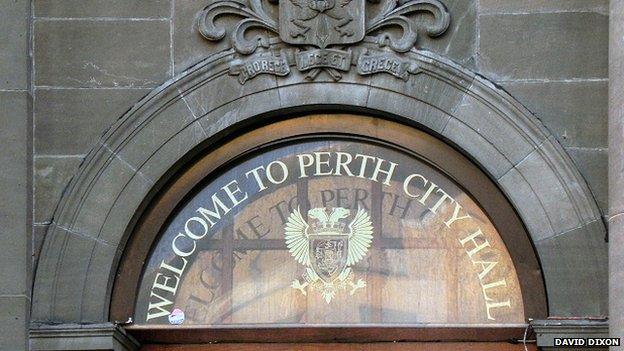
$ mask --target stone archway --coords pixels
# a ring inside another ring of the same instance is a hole
[[[428,131],[455,146],[482,168],[503,191],[520,215],[532,238],[544,272],[551,315],[593,315],[606,313],[606,258],[605,229],[595,202],[587,186],[567,155],[549,131],[521,105],[487,80],[435,55],[413,50],[403,55],[420,67],[419,74],[412,75],[405,81],[389,75],[362,76],[352,72],[346,72],[338,83],[323,74],[308,82],[301,73],[293,71],[288,77],[260,75],[242,85],[228,73],[230,63],[236,58],[233,49],[210,57],[152,92],[108,130],[89,154],[62,197],[45,240],[34,282],[32,318],[33,323],[81,323],[104,322],[108,320],[110,297],[118,263],[137,214],[162,183],[187,159],[250,123],[281,118],[290,112],[327,110],[346,111],[352,110],[378,114]],[[583,249],[584,265],[572,267],[568,264],[579,252]],[[593,290],[567,289],[571,286],[594,286]]]

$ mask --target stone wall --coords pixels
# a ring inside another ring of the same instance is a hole
[[[209,2],[205,0],[154,0],[147,6],[141,1],[34,0],[34,56],[35,210],[34,245],[36,254],[61,193],[84,156],[110,124],[153,88],[207,56],[229,45],[227,40],[214,44],[203,39],[196,30],[195,15]],[[474,70],[502,86],[534,113],[558,138],[572,157],[589,184],[601,208],[607,208],[607,74],[608,0],[551,1],[445,0],[453,19],[451,27],[441,40],[423,39],[422,47],[446,56]]]
[[[28,344],[27,329],[31,299],[31,236],[32,218],[31,214],[32,202],[32,137],[29,48],[30,16],[30,1],[22,0],[0,0],[0,31],[2,35],[0,41],[0,205],[0,247],[4,253],[0,257],[0,350],[21,350]]]
[[[0,0],[3,11],[0,15],[0,25],[8,35],[8,50],[0,50],[0,115],[2,119],[0,160],[12,166],[1,169],[0,190],[5,200],[0,205],[1,245],[10,249],[11,254],[0,257],[0,280],[19,283],[0,287],[0,320],[15,327],[16,333],[2,333],[1,337],[24,343],[25,335],[21,326],[26,323],[29,306],[30,262],[25,262],[31,247],[26,225],[30,226],[30,199],[34,200],[32,240],[32,251],[34,264],[58,200],[85,155],[113,122],[149,91],[209,55],[228,46],[227,40],[211,44],[200,36],[195,26],[195,15],[208,4],[208,0],[32,0]],[[585,177],[604,213],[607,207],[607,88],[608,0],[444,0],[452,16],[452,26],[442,39],[434,40],[423,39],[421,47],[448,57],[499,84],[528,108],[557,136]],[[566,235],[567,240],[541,244],[562,247],[570,252],[570,265],[577,259],[582,260],[583,239]],[[28,53],[31,10],[32,14],[32,87],[30,81]],[[29,175],[34,162],[33,185]],[[31,115],[29,91],[33,98]],[[14,314],[24,318],[13,321]]]

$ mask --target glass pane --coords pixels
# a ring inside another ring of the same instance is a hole
[[[425,161],[400,149],[364,140],[332,139],[308,141],[280,146],[242,161],[208,182],[184,204],[168,223],[151,255],[141,283],[135,318],[137,324],[187,324],[210,325],[252,324],[286,325],[441,324],[524,323],[523,304],[517,276],[509,255],[496,229],[478,204],[448,176]]]

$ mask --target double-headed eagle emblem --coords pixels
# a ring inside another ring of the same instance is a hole
[[[351,222],[347,225],[344,219],[350,216],[351,211],[341,207],[336,207],[328,214],[325,208],[315,208],[308,211],[308,216],[316,220],[311,227],[306,221],[301,214],[299,209],[294,210],[290,215],[285,227],[285,238],[287,246],[291,254],[298,262],[306,267],[302,282],[298,279],[293,281],[291,287],[300,290],[303,295],[307,295],[307,288],[320,291],[327,304],[335,297],[338,290],[345,290],[350,286],[350,295],[354,294],[357,290],[366,286],[366,282],[361,279],[354,283],[351,266],[363,259],[367,253],[373,238],[373,229],[369,214],[364,210],[360,208]]]

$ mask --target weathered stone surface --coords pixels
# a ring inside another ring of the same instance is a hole
[[[143,89],[37,89],[35,93],[35,154],[40,155],[84,155],[95,145],[102,134],[118,119],[142,97],[150,91]]]
[[[481,167],[492,176],[497,179],[501,177],[509,171],[513,166],[509,160],[498,150],[481,135],[475,130],[455,118],[451,118],[445,126],[441,134],[452,140],[467,154],[479,160],[490,160],[486,163],[482,163]]]
[[[607,77],[608,25],[608,16],[595,13],[587,12],[583,13],[548,13],[517,15],[480,15],[480,42],[478,67],[481,71],[496,80],[531,79],[601,78]]]
[[[170,46],[168,21],[148,21],[144,20],[128,21],[48,21],[35,21],[35,60],[38,65],[35,77],[35,84],[39,86],[83,87],[155,87],[171,75],[169,54]]]
[[[84,289],[86,289],[85,280],[78,282],[70,278],[72,276],[84,276],[89,267],[89,263],[94,249],[97,243],[91,239],[75,233],[67,233],[63,247],[69,255],[76,256],[80,255],[82,261],[76,262],[72,262],[62,261],[57,268],[59,272],[64,272],[56,276],[58,284],[55,290],[49,293],[53,294],[55,303],[54,312],[59,320],[65,320],[71,316],[81,316],[81,303]],[[60,287],[65,284],[72,284],[71,292],[67,292]],[[77,322],[83,322],[81,317]],[[86,252],[86,255],[79,253]],[[64,293],[57,293],[60,291]]]
[[[480,0],[479,5],[480,12],[485,14],[498,13],[528,13],[551,12],[597,12],[603,14],[608,14],[608,0],[525,0],[521,1],[513,0]]]
[[[164,18],[170,16],[171,9],[171,0],[151,0],[148,2],[140,0],[109,0],[105,1],[93,0],[63,0],[59,1],[49,0],[34,0],[34,12],[36,17],[70,18],[97,17],[136,18]]]
[[[5,284],[0,284],[0,294],[15,294],[28,295],[30,290],[30,246],[31,218],[29,214],[31,210],[28,197],[32,195],[29,179],[30,158],[28,136],[29,126],[26,114],[28,110],[28,96],[27,92],[0,91],[0,146],[0,179],[0,210],[0,247],[7,253],[0,256],[0,282],[12,282]]]
[[[236,78],[225,73],[213,78],[219,89],[215,90],[207,86],[203,86],[191,91],[183,93],[183,98],[191,110],[193,115],[198,118],[232,101],[246,96],[258,91],[271,89],[277,85],[275,77],[268,75],[261,75],[243,85],[240,84]],[[236,113],[236,109],[240,109],[249,108],[254,109],[258,105],[250,105],[248,100],[243,99],[244,103],[239,103],[229,108],[233,109],[231,113]],[[279,98],[274,101],[267,101],[263,104],[271,104],[275,103],[279,104]],[[259,105],[264,102],[258,101]]]
[[[554,161],[548,158],[548,149],[552,149],[556,142],[551,138],[545,142],[537,149],[520,162],[515,168],[520,171],[525,179],[529,182],[541,205],[545,210],[552,227],[556,235],[571,230],[580,226],[586,221],[592,220],[589,218],[584,218],[587,214],[581,214],[581,218],[570,216],[566,216],[566,213],[577,211],[575,208],[574,198],[568,192],[568,188],[578,188],[582,184],[564,184],[556,173],[555,175],[550,165]],[[533,238],[539,240],[544,238]]]
[[[55,282],[57,278],[55,273],[59,264],[60,252],[64,251],[65,242],[68,237],[67,231],[57,227],[58,226],[52,224],[46,235],[42,248],[38,262],[33,289],[32,299],[31,322],[49,322],[54,318],[53,309],[54,303],[53,296],[54,298],[53,290],[57,286]]]
[[[509,82],[503,83],[504,88],[513,96],[523,103],[530,110],[551,130],[561,144],[565,146],[586,147],[605,147],[607,143],[608,81],[580,81],[578,82]]]
[[[463,78],[456,77],[451,81],[446,80],[431,74],[423,73],[411,76],[407,82],[388,75],[380,75],[370,79],[369,83],[373,88],[377,87],[413,99],[419,100],[436,108],[449,115],[453,115],[465,97],[465,89],[469,88],[472,82],[472,76],[462,77]],[[379,107],[392,109],[394,102],[390,100],[386,100],[384,104]]]
[[[198,30],[197,22],[199,13],[202,9],[210,4],[210,1],[202,0],[187,0],[183,1],[174,1],[173,16],[173,34],[174,58],[175,72],[178,73],[191,66],[211,54],[228,48],[230,44],[228,40],[213,42],[209,41],[202,37]],[[237,18],[221,19],[219,23],[223,23],[233,27],[239,19]]]
[[[150,179],[159,180],[185,155],[189,155],[190,151],[193,150],[199,141],[205,140],[207,135],[199,121],[187,126],[182,132],[176,134],[166,143],[152,154],[149,157],[139,170],[146,178]],[[227,115],[222,118],[228,118]]]
[[[166,143],[179,132],[182,126],[186,126],[192,123],[196,119],[184,100],[178,98],[177,100],[153,116],[149,124],[140,126],[137,128],[135,136],[130,142],[122,146],[114,145],[107,145],[112,149],[118,153],[119,157],[136,169],[139,169],[151,155],[152,151],[157,149],[162,145]],[[196,138],[192,138],[192,142],[196,142],[201,137],[203,141],[203,131],[200,126]],[[152,179],[153,182],[158,179]]]
[[[199,121],[205,132],[207,139],[231,126],[242,122],[249,118],[258,114],[260,107],[269,111],[278,111],[282,106],[280,105],[281,99],[281,90],[273,89],[257,93],[245,95],[241,100],[246,102],[241,104],[237,101],[233,101],[218,108],[213,110],[209,114],[202,117]]]
[[[2,43],[0,49],[0,89],[27,89],[29,62],[27,53],[29,40],[28,35],[29,22],[28,17],[30,13],[30,1],[22,0],[0,0],[0,8],[3,10],[0,13],[0,31],[2,34]]]
[[[624,338],[624,279],[624,174],[624,149],[622,145],[624,141],[624,121],[623,117],[624,95],[624,44],[622,40],[624,33],[624,1],[610,1],[609,46],[609,140],[609,154],[608,158],[609,174],[609,209],[608,213],[609,225],[609,302],[610,336]]]
[[[40,224],[49,224],[52,220],[58,201],[61,196],[63,191],[73,176],[77,171],[79,166],[82,161],[82,157],[37,157],[34,161],[35,192],[34,201],[34,222]]]
[[[111,267],[121,255],[121,250],[117,250],[115,246],[110,245],[99,242],[93,246],[92,256],[81,297],[81,301],[92,301],[96,303],[82,304],[81,315],[81,323],[90,323],[106,321],[108,317],[108,312],[107,308],[110,300],[109,291],[111,282],[110,279],[115,274],[100,267]]]
[[[608,289],[609,297],[610,337],[622,337],[624,334],[624,317],[621,312],[624,311],[624,299],[619,297],[624,296],[624,284],[620,283],[624,281],[624,254],[624,250],[619,249],[624,237],[624,216],[620,215],[609,219],[609,246],[608,261],[609,287]],[[618,247],[613,246],[618,245]]]
[[[28,322],[27,318],[30,305],[30,300],[25,296],[0,296],[0,324],[2,327],[2,331],[0,334],[0,350],[13,351],[28,350],[28,337],[27,333],[28,327]]]
[[[477,0],[445,0],[443,2],[451,15],[452,20],[450,26],[445,34],[438,38],[431,38],[425,35],[422,36],[418,48],[429,50],[441,55],[472,69],[475,67],[475,57],[477,49]]]
[[[337,83],[325,83],[309,84],[303,83],[290,85],[281,87],[279,97],[282,107],[293,107],[302,104],[306,105],[315,104],[351,104],[355,106],[366,106],[370,88],[371,87],[364,85],[338,84]],[[302,100],[300,97],[304,97]]]
[[[109,213],[106,211],[97,210],[103,207],[110,208],[116,201],[120,193],[135,174],[136,170],[129,164],[117,156],[110,154],[108,161],[108,166],[105,171],[98,175],[93,181],[93,191],[88,192],[82,201],[79,214],[74,222],[70,223],[54,222],[69,229],[74,232],[93,238],[98,238],[104,222]],[[143,177],[142,181],[146,183],[151,182]]]
[[[499,179],[499,183],[503,191],[514,205],[532,237],[533,242],[544,238],[552,237],[555,233],[556,228],[552,226],[545,209],[541,203],[539,197],[528,182],[516,168],[512,169]]]
[[[125,185],[124,190],[115,200],[109,212],[105,218],[97,237],[101,241],[105,242],[115,247],[122,241],[123,235],[129,230],[128,225],[139,209],[139,206],[146,197],[153,186],[152,182],[146,179],[142,173],[136,173],[132,179]],[[113,262],[112,257],[108,263]]]
[[[624,104],[624,78],[624,44],[621,39],[624,34],[624,2],[611,1],[610,41],[609,60],[609,94],[608,98],[609,104],[609,119],[608,123],[609,135],[609,179],[611,192],[609,194],[609,215],[612,216],[624,213],[624,197],[621,192],[624,188],[624,149],[622,145],[624,142],[624,112],[623,108]],[[624,326],[624,305],[622,305],[620,323]],[[617,242],[624,246],[624,237]],[[624,327],[621,335],[624,337]],[[620,269],[624,270],[624,264]]]
[[[555,339],[560,338],[601,338],[608,337],[609,331],[609,323],[608,318],[591,318],[579,316],[577,317],[558,319],[549,319],[543,320],[535,319],[529,322],[535,334],[538,348],[543,351],[557,351],[563,349],[556,345]],[[609,347],[591,347],[592,350],[601,351],[608,351]],[[587,349],[587,348],[576,349],[578,350]]]
[[[595,226],[602,226],[602,222],[594,222],[555,237],[536,242],[536,247],[539,252],[549,294],[550,316],[602,316],[607,315],[607,255],[607,245],[603,238],[596,235]]]
[[[39,325],[31,329],[30,336],[30,351],[55,351],[78,350],[121,351],[134,351],[138,350],[140,346],[138,342],[127,333],[122,327],[112,323],[99,323],[95,324],[55,324]]]
[[[77,232],[69,231],[53,225],[54,232],[49,233],[52,244],[60,248],[74,257],[80,256],[79,261],[71,262],[67,260],[58,262],[58,266],[45,266],[40,268],[50,275],[45,278],[56,282],[51,289],[45,290],[35,289],[34,300],[54,302],[52,304],[33,311],[33,322],[45,322],[49,323],[79,316],[74,322],[94,322],[90,317],[83,318],[82,303],[85,292],[95,287],[93,281],[88,282],[93,286],[87,286],[87,280],[77,281],[73,277],[82,276],[95,264],[100,263],[93,261],[92,257],[94,252],[100,251],[107,247],[109,251],[114,249],[105,243],[94,240]],[[71,284],[71,292],[66,293],[64,288],[67,284]],[[107,304],[103,301],[91,301],[95,304]],[[106,285],[108,280],[101,283]]]
[[[536,147],[534,146],[542,140],[531,140],[522,135],[513,132],[517,127],[511,119],[488,106],[479,99],[466,93],[463,98],[454,111],[453,116],[461,121],[476,132],[491,145],[495,145],[495,148],[510,162],[515,165],[526,157]]]
[[[423,129],[431,130],[440,133],[448,123],[450,116],[436,108],[423,102],[415,101],[411,98],[406,96],[399,96],[389,91],[372,87],[371,86],[366,107],[376,110],[392,113],[399,116],[408,117],[421,125]],[[394,102],[391,104],[387,103],[390,99]],[[414,111],[420,111],[416,115]]]
[[[589,185],[592,192],[603,214],[608,214],[608,149],[566,148],[567,151],[577,166],[579,170]]]
[[[36,224],[33,225],[32,242],[32,266],[35,267],[42,249],[43,244],[49,225],[45,224],[46,225],[41,225]]]
[[[5,255],[0,255],[0,281],[5,283],[0,285],[0,295],[30,294],[30,267],[31,260],[28,254],[30,251],[30,236],[25,227],[27,222],[21,218],[25,216],[23,214],[12,221],[13,223],[2,222],[3,227],[0,236],[0,247],[8,251]],[[22,227],[19,232],[9,230],[5,224]],[[10,199],[17,199],[15,196]]]

